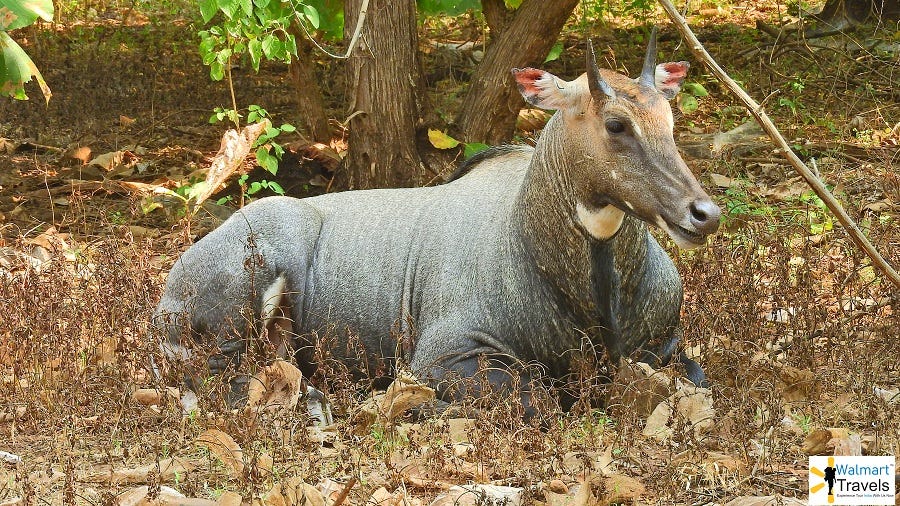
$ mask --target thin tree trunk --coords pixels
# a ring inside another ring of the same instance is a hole
[[[311,44],[304,33],[293,24],[291,30],[297,42],[298,56],[292,56],[289,69],[298,104],[299,129],[313,141],[327,143],[331,138],[331,133],[324,107],[324,97],[317,77],[313,67]]]
[[[498,36],[492,35],[483,60],[477,68],[456,120],[456,132],[467,142],[503,143],[512,138],[518,113],[523,103],[511,77],[510,70],[515,67],[535,66],[541,63],[556,41],[563,26],[577,4],[579,0],[524,0]]]
[[[348,97],[352,97],[348,155],[339,174],[339,182],[349,188],[363,188],[416,185],[422,181],[422,167],[416,147],[416,123],[418,116],[415,94],[418,81],[416,5],[414,0],[370,0],[360,40],[351,57],[348,84]],[[345,37],[349,38],[359,15],[361,0],[345,0]]]

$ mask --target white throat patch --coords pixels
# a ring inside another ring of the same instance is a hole
[[[598,240],[605,240],[610,238],[618,231],[622,224],[625,213],[612,205],[608,205],[596,211],[590,210],[579,202],[576,206],[576,213],[578,221],[587,231],[592,237]]]

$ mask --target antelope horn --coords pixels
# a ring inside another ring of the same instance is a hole
[[[655,25],[652,29],[644,61],[642,72],[639,81],[640,84],[653,88],[655,87],[655,79],[657,48],[657,34],[658,30]]]
[[[599,103],[608,99],[615,98],[615,92],[605,81],[600,74],[599,68],[596,62],[592,41],[588,38],[587,41],[586,63],[590,92],[594,100]]]

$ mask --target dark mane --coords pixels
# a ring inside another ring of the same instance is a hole
[[[445,182],[448,183],[456,180],[462,177],[482,162],[486,160],[526,149],[526,146],[518,145],[503,145],[491,147],[476,154],[461,163]]]

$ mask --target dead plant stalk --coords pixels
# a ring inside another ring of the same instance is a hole
[[[684,38],[688,42],[688,46],[696,58],[704,62],[718,79],[739,98],[776,145],[788,161],[800,174],[838,220],[848,233],[850,237],[870,259],[874,265],[898,287],[900,287],[900,276],[879,253],[817,176],[799,158],[790,147],[777,128],[757,102],[751,97],[724,71],[704,48],[670,0],[659,0],[661,4]]]

